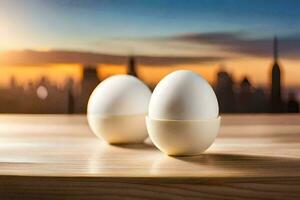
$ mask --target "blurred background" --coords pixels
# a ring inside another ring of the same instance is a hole
[[[114,74],[131,74],[141,79],[152,89],[166,74],[179,69],[190,69],[202,75],[212,84],[218,98],[221,113],[299,113],[300,90],[300,1],[286,0],[186,0],[182,1],[164,0],[28,0],[0,0],[0,113],[85,113],[88,98],[92,91],[100,81]]]

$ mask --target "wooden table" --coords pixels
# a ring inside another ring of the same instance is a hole
[[[0,199],[124,199],[198,199],[202,197],[206,199],[300,199],[300,115],[222,115],[222,127],[219,136],[215,142],[203,155],[190,157],[169,157],[160,152],[148,141],[144,144],[138,145],[110,146],[103,142],[92,134],[87,124],[85,116],[49,115],[0,115]]]

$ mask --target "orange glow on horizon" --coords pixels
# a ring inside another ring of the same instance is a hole
[[[100,64],[102,65],[98,65],[98,77],[102,78],[100,79],[102,80],[110,76],[117,74],[126,74],[127,69],[126,66],[120,65],[114,65],[104,64]]]
[[[47,65],[36,67],[38,66],[26,66],[22,67],[18,66],[14,66],[0,67],[0,74],[4,75],[0,80],[0,86],[5,87],[9,86],[11,78],[15,79],[18,85],[24,86],[30,81],[35,82],[39,80],[43,77],[45,77],[55,84],[59,85],[63,85],[67,78],[73,78],[75,82],[80,80],[82,76],[81,65],[77,64],[57,64],[53,65]]]
[[[217,73],[221,68],[232,74],[235,82],[239,83],[246,75],[255,86],[260,85],[267,86],[269,85],[271,68],[273,63],[270,59],[256,58],[248,58],[246,59],[227,61],[222,68],[219,63],[214,63],[186,65],[160,67],[148,66],[140,66],[138,69],[138,73],[141,79],[150,85],[154,85],[166,75],[174,70],[185,69],[190,69],[200,74],[212,84],[216,81]],[[30,81],[38,81],[41,77],[45,76],[51,81],[58,85],[63,85],[67,78],[73,78],[76,82],[81,80],[82,76],[82,64],[46,64],[38,67],[36,66],[14,66],[0,67],[0,72],[2,75],[0,82],[0,86],[3,87],[9,86],[11,77],[14,77],[17,83],[24,86]],[[294,60],[281,60],[280,64],[282,72],[283,86],[300,86],[300,80],[297,76],[300,74],[299,61]],[[114,74],[125,74],[127,69],[126,66],[119,65],[98,64],[98,75],[102,80]]]
[[[226,71],[231,74],[235,82],[235,83],[239,83],[246,76],[251,82],[254,86],[269,86],[270,82],[271,71],[273,63],[272,60],[264,58],[246,58],[244,59],[228,61],[224,64],[211,63],[207,64],[197,65],[181,65],[169,67],[163,67],[159,68],[153,67],[141,67],[139,70],[141,79],[145,80],[145,82],[152,84],[156,83],[166,75],[171,72],[175,70],[182,69],[189,69],[194,71],[198,73],[208,80],[212,84],[214,84],[216,80],[218,71],[222,69]],[[300,74],[299,61],[293,60],[286,60],[282,59],[279,62],[281,69],[282,78],[282,82],[284,87],[291,87],[300,86],[300,80],[297,76]]]

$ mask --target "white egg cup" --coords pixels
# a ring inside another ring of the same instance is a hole
[[[163,120],[153,119],[147,116],[146,121],[147,128],[150,138],[157,148],[168,155],[173,156],[186,156],[197,155],[203,153],[214,141],[218,134],[220,127],[221,119],[220,115],[218,118],[209,120]]]
[[[138,143],[142,143],[148,136],[146,127],[145,122],[145,118],[146,114],[136,115],[132,115],[114,116],[106,117],[94,115],[91,114],[87,116],[89,125],[96,136],[103,139],[110,144],[115,144]]]

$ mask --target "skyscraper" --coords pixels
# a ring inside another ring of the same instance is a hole
[[[274,63],[272,68],[271,87],[271,112],[276,113],[283,112],[283,106],[281,94],[281,72],[280,67],[278,63],[278,46],[277,37],[275,37],[273,43],[273,55]]]
[[[98,78],[96,66],[84,66],[83,69],[83,76],[81,84],[81,106],[79,110],[79,112],[86,112],[87,103],[90,96],[92,92],[99,83],[100,81],[100,79]]]
[[[134,57],[132,56],[130,56],[129,59],[127,69],[127,74],[130,75],[137,77],[138,76],[136,70],[136,62]]]
[[[247,77],[244,77],[240,84],[240,89],[238,99],[238,111],[244,113],[251,112],[252,110],[251,111],[252,94],[253,96],[252,89],[252,85]]]
[[[230,74],[223,70],[221,65],[221,68],[219,72],[217,74],[217,80],[215,90],[218,100],[220,112],[223,113],[231,113],[235,112],[236,100],[234,92],[234,83]]]
[[[66,84],[66,87],[65,87],[67,94],[67,101],[68,99],[67,106],[67,113],[69,114],[73,114],[74,112],[74,94],[73,92],[74,82],[72,78],[69,78]]]

